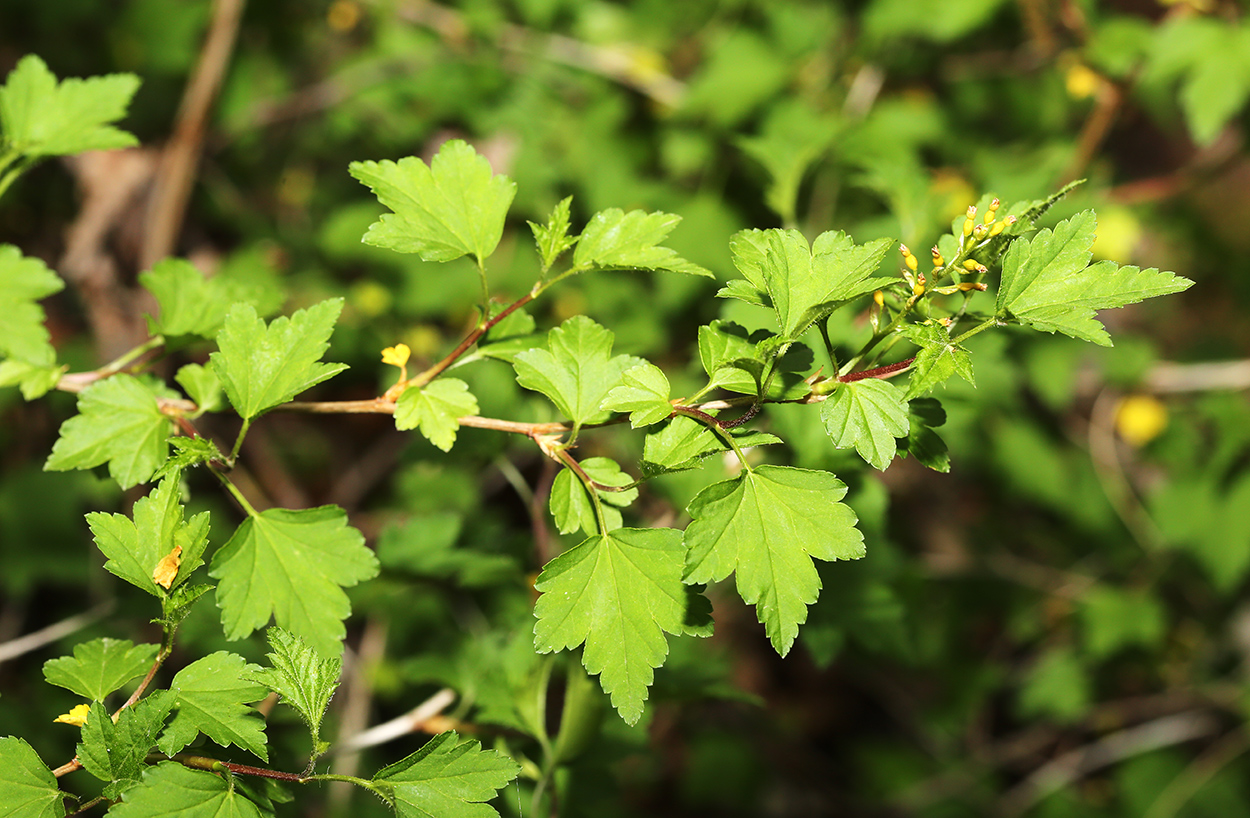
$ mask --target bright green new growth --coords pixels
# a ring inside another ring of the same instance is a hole
[[[948,329],[937,322],[931,320],[921,324],[909,324],[902,329],[906,337],[920,348],[911,367],[910,378],[904,400],[910,400],[927,392],[957,374],[970,384],[975,385],[970,353],[962,346],[952,342]]]
[[[698,494],[687,508],[692,518],[684,534],[686,584],[717,582],[736,572],[736,586],[744,602],[756,605],[757,613],[779,655],[786,656],[807,614],[807,606],[815,602],[822,584],[812,560],[859,559],[865,552],[862,535],[856,527],[857,517],[851,508],[839,502],[846,493],[846,486],[829,472],[765,465],[741,473],[737,478],[713,484]]]
[[[877,469],[884,470],[893,459],[896,448],[895,438],[906,436],[908,431],[907,410],[901,389],[884,380],[868,378],[841,384],[820,407],[821,418],[832,441],[839,448],[855,448],[863,459]]]
[[[154,644],[135,645],[129,641],[102,638],[74,646],[72,657],[65,657],[49,660],[43,666],[44,677],[47,682],[67,689],[91,701],[101,702],[110,694],[147,671],[159,651],[159,646]]]
[[[465,382],[454,378],[440,378],[420,388],[411,388],[404,391],[397,402],[394,415],[397,430],[406,430],[416,428],[432,443],[445,452],[450,450],[454,444],[459,426],[458,418],[477,414],[479,410],[478,404]]]
[[[553,519],[559,531],[565,535],[580,530],[589,535],[598,532],[599,526],[587,487],[570,469],[563,469],[557,475],[551,488],[549,504]],[[623,487],[634,483],[633,477],[622,471],[619,464],[609,458],[595,457],[582,460],[579,466],[594,482],[606,487]],[[621,528],[623,524],[622,515],[618,508],[630,505],[638,496],[637,488],[613,491],[596,488],[605,528],[610,531]]]
[[[680,216],[659,212],[646,213],[639,210],[627,212],[612,208],[595,214],[582,232],[573,255],[574,270],[593,269],[662,270],[712,277],[711,272],[678,256],[676,252],[660,244],[681,220]]]
[[[643,363],[624,372],[621,377],[622,384],[610,390],[600,405],[602,409],[617,412],[630,412],[630,424],[633,429],[657,423],[669,417],[674,412],[669,400],[670,385],[662,370],[650,363]]]
[[[0,366],[24,364],[34,367],[48,367],[55,363],[56,356],[50,342],[50,336],[44,325],[45,315],[38,301],[63,289],[65,283],[39,259],[22,256],[16,247],[5,244],[0,246],[0,299],[6,306],[0,313],[0,356],[10,359]]]
[[[68,155],[93,150],[108,150],[138,145],[136,137],[109,125],[124,116],[131,98],[140,84],[136,75],[116,74],[85,79],[66,79],[59,83],[41,59],[34,55],[28,55],[18,62],[0,91],[0,166],[5,155],[12,153],[33,157]]]
[[[336,655],[323,655],[297,636],[278,627],[272,627],[266,632],[271,651],[267,656],[271,664],[270,668],[245,669],[240,675],[240,679],[258,683],[279,694],[284,703],[296,709],[309,729],[313,748],[308,768],[325,749],[320,738],[320,726],[326,710],[337,687],[342,668],[342,660]]]
[[[664,634],[710,635],[707,606],[694,601],[700,597],[682,584],[683,551],[680,532],[672,529],[621,529],[593,536],[548,563],[534,586],[542,593],[535,607],[535,648],[543,653],[574,648],[584,642],[583,663],[589,673],[600,675],[600,683],[625,721],[633,725],[640,718],[654,669],[662,665],[669,649]]]
[[[143,771],[145,758],[157,742],[157,735],[167,719],[175,699],[171,691],[157,691],[133,705],[122,710],[115,724],[108,711],[99,701],[93,703],[82,731],[82,741],[78,744],[77,755],[84,768],[97,778],[109,784],[104,791],[106,796],[115,797],[138,780]]]

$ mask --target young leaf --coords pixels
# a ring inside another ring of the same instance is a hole
[[[893,458],[896,450],[896,438],[905,436],[908,432],[907,411],[902,391],[885,380],[870,378],[840,384],[821,407],[821,418],[830,437],[838,448],[855,448],[864,460],[879,470],[884,470]]]
[[[561,254],[577,243],[578,237],[569,237],[571,196],[560,201],[555,207],[545,225],[539,225],[533,222],[527,222],[533,232],[539,253],[541,267],[544,274],[548,271]]]
[[[614,334],[587,317],[578,314],[548,333],[548,349],[536,348],[517,354],[514,364],[520,386],[545,394],[566,417],[573,421],[575,429],[585,423],[608,417],[600,406],[608,391],[620,383],[623,371],[646,362],[628,355],[611,356]]]
[[[1120,267],[1110,260],[1089,265],[1096,224],[1095,212],[1088,210],[1058,224],[1053,230],[1041,230],[1031,239],[1021,239],[1012,244],[1003,260],[1002,280],[997,298],[997,313],[1000,318],[1013,317],[1022,323],[1047,332],[1058,332],[1105,346],[1111,346],[1110,337],[1094,316],[1096,310],[1123,306],[1150,298],[1182,291],[1193,285],[1191,280],[1154,268],[1143,270],[1133,266]]]
[[[373,778],[374,783],[388,785],[395,800],[396,814],[402,818],[497,818],[499,813],[485,803],[517,776],[521,768],[509,758],[495,751],[484,751],[477,740],[463,740],[454,732],[445,732],[434,737],[415,753],[379,771]]]
[[[337,650],[330,656],[322,655],[297,636],[278,627],[272,627],[266,632],[271,651],[267,656],[272,667],[244,671],[240,678],[256,682],[279,694],[283,702],[296,709],[309,728],[316,756],[321,752],[319,731],[322,719],[339,682],[342,666]]]
[[[66,814],[64,795],[59,789],[56,777],[27,742],[19,738],[9,736],[0,738],[0,804],[4,805],[6,818],[63,818]]]
[[[162,480],[167,476],[210,461],[224,461],[225,457],[210,439],[202,437],[186,437],[178,436],[169,439],[174,452],[155,474],[152,479]]]
[[[839,502],[846,494],[846,486],[829,472],[765,465],[742,473],[736,478],[711,485],[699,493],[687,508],[692,518],[683,538],[687,551],[684,581],[691,584],[719,581],[736,571],[736,584],[743,602],[756,605],[757,614],[777,652],[784,657],[792,645],[800,624],[807,620],[807,606],[816,600],[822,585],[812,560],[858,559],[864,555],[863,535],[854,527],[858,519],[851,508]]]
[[[188,395],[197,404],[199,413],[219,411],[223,406],[223,390],[219,379],[211,368],[194,363],[181,366],[175,375],[176,382],[181,385]]]
[[[122,801],[111,808],[108,813],[115,818],[166,818],[175,814],[181,818],[262,818],[262,814],[255,804],[242,795],[239,788],[228,778],[206,771],[190,769],[176,762],[162,762],[143,771],[142,780],[122,794]]]
[[[193,335],[213,339],[221,327],[234,302],[247,300],[231,280],[221,276],[208,279],[186,259],[166,258],[139,275],[140,284],[154,295],[160,307],[159,318],[148,316],[150,333],[173,337]]]
[[[4,244],[0,246],[0,301],[6,306],[0,312],[0,355],[33,366],[49,366],[55,362],[55,352],[50,343],[50,336],[44,325],[45,315],[38,301],[63,289],[65,283],[39,259],[22,256],[19,250],[12,245]]]
[[[946,415],[939,402],[931,398],[915,398],[908,405],[909,430],[907,437],[899,447],[900,454],[913,456],[922,465],[939,472],[945,473],[950,471],[950,458],[946,444],[933,429],[945,423]]]
[[[903,330],[905,336],[921,348],[912,364],[909,385],[903,400],[909,400],[925,393],[957,374],[970,384],[975,385],[970,353],[962,346],[952,343],[948,330],[935,321],[922,324],[907,324]]]
[[[49,472],[91,468],[108,462],[110,474],[123,489],[148,481],[168,456],[167,439],[172,430],[171,420],[160,411],[157,391],[131,375],[115,375],[90,385],[78,397],[78,415],[70,418],[62,425],[59,437],[44,467]]]
[[[160,751],[171,756],[184,748],[201,732],[222,747],[236,745],[267,761],[265,722],[256,710],[245,705],[261,700],[268,695],[268,687],[246,678],[251,674],[262,671],[259,666],[246,663],[242,657],[225,651],[219,651],[198,660],[180,670],[169,687],[176,696],[176,713],[159,738]]]
[[[377,560],[359,531],[348,526],[345,512],[335,505],[302,510],[270,509],[247,518],[213,558],[210,576],[220,580],[216,594],[227,639],[237,640],[266,625],[272,615],[279,626],[295,632],[325,655],[339,655],[345,631],[342,621],[350,614],[350,602],[340,586],[351,586],[377,575]]]
[[[129,681],[142,675],[149,669],[159,650],[159,646],[154,644],[133,645],[130,641],[103,638],[75,645],[72,657],[62,657],[46,661],[42,671],[47,682],[67,689],[91,701],[101,702],[111,693],[119,689]]]
[[[450,451],[454,443],[459,426],[458,417],[478,414],[479,408],[476,399],[469,391],[466,382],[453,378],[439,378],[423,387],[406,389],[400,396],[395,409],[396,429],[403,430],[416,428],[437,447],[445,452]]]
[[[18,386],[25,400],[31,401],[41,397],[55,387],[68,367],[52,364],[44,366],[35,365],[12,359],[0,361],[0,387]]]
[[[502,235],[504,220],[515,193],[515,183],[505,176],[493,175],[490,163],[463,140],[450,140],[441,147],[429,166],[414,156],[398,160],[353,162],[349,167],[350,174],[373,191],[381,204],[391,209],[369,228],[363,239],[365,243],[404,253],[417,253],[425,261],[447,262],[468,254],[474,255],[480,264],[493,253]]]
[[[590,498],[581,480],[569,469],[564,469],[556,476],[551,490],[549,504],[554,519],[561,533],[568,534],[581,529],[589,535],[597,532],[598,528]],[[635,481],[630,476],[622,471],[618,463],[606,457],[595,457],[584,460],[579,464],[591,479],[604,486],[625,486]],[[635,487],[624,491],[598,491],[607,529],[611,531],[622,527],[621,513],[611,506],[628,506],[637,498],[638,492]]]
[[[729,449],[722,439],[705,425],[687,416],[677,416],[670,422],[645,438],[641,469],[646,477],[698,468],[706,457],[723,452]],[[780,443],[781,439],[771,434],[752,431],[741,426],[730,431],[738,445],[743,448]]]
[[[744,327],[736,323],[718,319],[699,327],[698,338],[700,361],[713,386],[746,394],[758,394],[765,361],[759,350],[757,337],[749,335]]]
[[[153,693],[132,706],[122,710],[115,725],[107,710],[100,702],[92,703],[86,724],[82,727],[82,739],[77,748],[77,755],[84,768],[98,779],[115,784],[113,793],[139,778],[144,765],[144,759],[156,744],[156,737],[167,718],[175,698],[173,692],[162,690]]]
[[[675,251],[660,244],[681,220],[681,216],[660,212],[646,213],[640,210],[625,212],[617,208],[611,208],[595,214],[582,232],[573,259],[574,269],[664,270],[713,277],[711,272],[677,255]]]
[[[38,56],[28,55],[21,59],[0,89],[0,128],[3,132],[0,144],[4,149],[33,157],[77,154],[88,150],[109,150],[138,145],[138,141],[134,136],[109,125],[124,117],[131,98],[139,85],[139,79],[131,74],[114,74],[84,79],[66,79],[58,84],[56,78]]]
[[[622,376],[622,385],[612,388],[601,403],[601,409],[616,412],[629,412],[631,429],[646,426],[665,420],[673,414],[673,408],[669,401],[670,385],[662,370],[650,363],[644,363],[625,371]]]
[[[324,301],[287,317],[277,317],[267,327],[251,304],[234,304],[217,336],[219,351],[211,354],[211,367],[221,382],[232,405],[245,420],[249,420],[348,368],[345,364],[320,363],[343,305],[343,300],[339,298]]]
[[[180,490],[177,474],[164,478],[155,490],[135,503],[133,511],[134,521],[124,515],[95,512],[85,515],[97,545],[107,559],[105,569],[156,597],[164,597],[168,590],[186,581],[193,571],[203,564],[202,555],[206,547],[209,528],[209,512],[201,512],[189,521],[183,522],[184,507],[178,502]],[[158,563],[176,547],[180,548],[181,562],[172,584],[167,587],[158,586],[153,577]]]
[[[633,725],[640,718],[655,667],[661,666],[669,650],[663,633],[707,635],[711,630],[681,579],[683,552],[680,532],[667,528],[639,529],[625,528],[592,537],[546,564],[534,587],[542,593],[535,606],[535,649],[542,653],[574,648],[584,642],[583,663],[589,673],[600,675],[600,683],[625,721]]]
[[[782,340],[795,341],[816,321],[828,315],[840,304],[876,289],[880,285],[872,276],[893,242],[884,238],[858,247],[845,233],[831,231],[820,235],[810,248],[805,238],[796,230],[771,229],[740,231],[731,242],[735,265],[752,289],[757,290],[757,301],[764,302],[764,293],[777,315]],[[743,293],[722,291],[718,295],[740,298]]]

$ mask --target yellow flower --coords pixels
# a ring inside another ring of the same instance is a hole
[[[395,346],[386,348],[382,352],[382,361],[387,364],[396,366],[402,368],[406,365],[411,353],[410,348],[405,343],[400,343]]]
[[[90,708],[88,704],[79,704],[66,713],[54,719],[54,723],[63,723],[72,724],[81,727],[86,724]]]
[[[1152,395],[1132,395],[1122,399],[1117,406],[1115,416],[1115,427],[1121,438],[1134,447],[1141,447],[1155,438],[1166,428],[1168,421],[1168,411],[1165,405]]]

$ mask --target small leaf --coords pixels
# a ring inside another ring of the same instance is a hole
[[[921,324],[907,324],[903,330],[905,336],[921,348],[912,364],[909,385],[903,400],[914,398],[927,392],[957,374],[970,384],[975,385],[970,353],[962,346],[952,343],[948,329],[934,321]]]
[[[220,276],[208,279],[192,264],[184,259],[168,258],[159,262],[150,270],[140,274],[139,282],[154,295],[160,307],[159,318],[148,316],[149,332],[170,337],[193,335],[209,339],[214,338],[222,326],[227,314],[235,302],[247,300],[230,279]]]
[[[447,262],[468,254],[474,255],[480,264],[493,253],[501,238],[504,220],[515,193],[515,183],[502,175],[493,175],[490,163],[463,140],[450,140],[441,147],[429,166],[417,157],[407,157],[398,161],[354,162],[349,166],[350,174],[373,191],[381,204],[391,209],[369,228],[363,239],[365,243],[404,253],[417,253],[424,261]]]
[[[140,82],[134,74],[114,74],[84,79],[69,78],[59,82],[39,56],[27,55],[20,60],[0,89],[0,125],[4,135],[0,144],[7,150],[33,157],[75,154],[92,150],[110,150],[138,145],[135,136],[110,126],[125,115],[129,103]]]
[[[0,738],[0,804],[4,804],[5,818],[63,818],[66,814],[64,799],[65,795],[59,790],[56,777],[27,742],[19,738],[9,736]]]
[[[268,760],[264,721],[256,710],[245,705],[261,700],[268,695],[268,687],[248,677],[263,671],[259,666],[246,663],[242,657],[220,650],[181,669],[169,687],[176,696],[177,713],[161,735],[159,745],[163,753],[171,756],[190,744],[200,731],[222,747],[235,745],[249,751],[263,760]]]
[[[152,479],[161,480],[170,475],[212,461],[224,462],[225,457],[210,439],[202,437],[180,437],[170,438],[169,442],[175,451],[154,475]]]
[[[673,408],[669,401],[670,385],[662,370],[650,363],[644,363],[625,371],[622,375],[623,384],[610,390],[600,405],[602,409],[617,412],[629,412],[631,429],[655,424],[672,416]]]
[[[345,364],[320,363],[343,305],[343,300],[339,298],[324,301],[287,317],[277,317],[267,327],[251,304],[234,304],[217,336],[219,350],[211,355],[211,367],[220,380],[232,405],[245,420],[249,420],[348,368]]]
[[[168,456],[167,439],[172,431],[172,421],[160,411],[157,392],[135,377],[128,375],[115,375],[90,385],[78,397],[78,415],[66,420],[44,468],[50,472],[92,468],[108,462],[110,474],[123,489],[148,481]]]
[[[175,376],[176,382],[181,385],[191,399],[197,404],[199,413],[220,411],[224,404],[224,395],[220,380],[211,368],[194,363],[181,366]]]
[[[15,246],[0,243],[0,300],[5,306],[0,312],[0,355],[11,359],[8,363],[25,364],[29,367],[50,367],[55,361],[55,351],[51,345],[48,330],[44,327],[45,317],[43,309],[37,302],[63,289],[65,283],[39,259],[23,256]],[[28,377],[24,371],[20,377]]]
[[[87,699],[100,702],[130,681],[144,674],[151,666],[160,648],[154,644],[133,645],[130,641],[103,638],[76,645],[73,650],[73,657],[62,657],[47,661],[42,668],[47,682],[67,689]]]
[[[271,651],[267,656],[272,667],[246,670],[239,675],[241,679],[256,682],[279,694],[284,703],[296,709],[308,727],[314,748],[320,744],[320,725],[331,698],[337,688],[342,670],[342,661],[337,655],[327,656],[320,654],[297,636],[278,627],[272,627],[266,632]]]
[[[570,196],[560,201],[554,208],[545,225],[528,222],[534,236],[539,254],[541,267],[544,275],[561,255],[577,243],[579,238],[567,236],[570,225],[570,209],[572,197]]]
[[[176,762],[162,762],[145,770],[139,783],[122,794],[122,801],[109,809],[109,815],[115,818],[165,818],[175,815],[181,818],[262,818],[262,814],[255,804],[241,794],[242,789],[226,778],[210,772],[190,769]]]
[[[821,418],[830,437],[838,448],[854,447],[865,461],[879,470],[884,470],[893,458],[896,450],[896,438],[908,435],[907,413],[902,391],[885,380],[870,378],[840,384],[821,407]]]
[[[590,535],[598,532],[592,504],[583,482],[569,469],[563,469],[554,479],[549,502],[553,517],[561,533],[566,534],[581,530]],[[606,457],[585,458],[579,465],[592,480],[604,486],[625,486],[634,482],[630,476],[622,471],[618,463]],[[606,526],[609,531],[622,527],[621,513],[611,506],[628,506],[637,498],[638,492],[635,487],[624,491],[610,491],[598,490]]]
[[[203,563],[202,556],[208,542],[209,514],[204,511],[188,521],[183,521],[184,507],[178,502],[180,491],[177,475],[164,478],[155,490],[134,504],[133,520],[122,515],[94,512],[86,516],[97,545],[108,559],[105,569],[156,597],[164,597],[167,592],[154,581],[153,575],[159,563],[176,547],[181,548],[180,564],[173,584],[181,584]]]
[[[713,386],[751,395],[758,394],[765,364],[764,356],[759,349],[757,336],[748,334],[745,328],[738,324],[718,319],[699,328],[698,335],[700,361]]]
[[[340,586],[348,587],[377,575],[377,560],[359,531],[347,525],[346,513],[335,505],[302,510],[270,509],[247,518],[223,547],[214,555],[210,576],[220,580],[216,594],[227,639],[237,640],[266,625],[272,616],[280,627],[291,630],[326,655],[339,655],[345,632],[342,622],[350,613],[350,602]]]
[[[610,356],[614,338],[611,332],[585,316],[577,315],[548,332],[548,349],[536,348],[517,354],[514,362],[518,383],[525,388],[540,392],[548,397],[566,417],[573,421],[575,428],[609,416],[599,407],[608,391],[620,383],[622,375],[626,370],[646,362],[628,355]]]
[[[643,473],[647,477],[698,468],[706,457],[730,450],[728,445],[705,425],[687,416],[682,415],[675,418],[656,432],[646,435],[641,466]],[[738,427],[729,431],[741,449],[784,442],[779,437],[766,433],[756,432],[743,427]]]
[[[172,692],[161,689],[120,712],[117,722],[113,722],[106,708],[99,702],[93,703],[76,754],[86,770],[104,782],[128,782],[139,778],[144,766],[144,759],[156,744],[156,737],[167,718],[175,698]]]
[[[477,740],[463,740],[454,732],[445,732],[434,737],[415,753],[379,771],[373,778],[374,783],[389,785],[395,801],[396,814],[402,818],[497,818],[499,813],[485,803],[517,776],[521,768],[509,758],[495,751],[484,751]]]
[[[56,365],[38,366],[15,360],[0,361],[0,387],[17,385],[26,401],[31,401],[43,396],[56,387],[61,377],[69,368],[65,365]]]
[[[807,618],[807,606],[816,601],[821,585],[813,560],[859,559],[865,551],[855,512],[839,501],[846,495],[846,485],[828,472],[764,465],[702,490],[687,507],[692,519],[685,532],[686,560],[684,581],[689,584],[721,581],[736,571],[736,586],[745,603],[754,605],[776,651],[784,657],[792,645],[800,626]]]
[[[445,452],[450,451],[455,441],[459,417],[475,415],[479,412],[478,404],[465,382],[454,378],[439,378],[423,387],[406,389],[400,396],[395,409],[395,427],[401,431],[419,427],[420,433]]]
[[[917,461],[926,467],[942,473],[947,473],[950,469],[950,458],[946,444],[933,428],[944,424],[946,417],[945,412],[937,400],[929,398],[912,399],[908,406],[909,431],[907,437],[900,446],[900,454],[913,456]]]
[[[1031,239],[1020,239],[1012,244],[1003,261],[1002,281],[997,298],[997,314],[1004,318],[1010,316],[1025,324],[1046,332],[1058,332],[1105,346],[1111,346],[1110,337],[1094,316],[1097,310],[1117,307],[1188,289],[1194,282],[1170,272],[1161,272],[1154,268],[1143,270],[1133,266],[1120,267],[1110,260],[1089,265],[1096,224],[1094,211],[1088,210],[1058,224],[1053,230],[1041,230]]]
[[[646,213],[640,210],[625,212],[615,207],[595,214],[582,232],[573,257],[574,269],[611,269],[672,271],[711,277],[711,272],[679,256],[671,249],[660,245],[681,219],[678,215],[659,212]]]
[[[534,587],[542,593],[535,607],[535,649],[542,653],[575,648],[584,642],[583,663],[589,673],[600,675],[601,685],[624,720],[633,725],[640,717],[655,668],[661,666],[669,650],[663,633],[699,635],[710,634],[702,608],[681,581],[683,553],[680,531],[662,528],[640,529],[625,528],[592,537],[546,564]]]

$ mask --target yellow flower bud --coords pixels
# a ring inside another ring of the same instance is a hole
[[[945,261],[938,247],[935,245],[931,250],[932,258],[934,267],[937,268],[944,267]]]
[[[903,256],[905,262],[909,270],[913,272],[917,271],[918,263],[917,258],[912,253],[906,245],[900,245],[900,250]]]
[[[984,224],[991,224],[994,220],[996,216],[996,213],[1000,206],[1000,202],[998,198],[994,198],[989,205],[984,218]]]
[[[403,368],[409,359],[411,352],[410,348],[404,343],[400,343],[395,346],[386,348],[382,352],[382,362],[391,365]]]
[[[963,237],[968,237],[972,233],[975,223],[975,219],[977,211],[975,205],[971,205],[967,208],[966,217],[962,230]]]
[[[965,269],[970,272],[975,272],[980,265],[976,260],[972,259],[967,259],[961,264]]]

